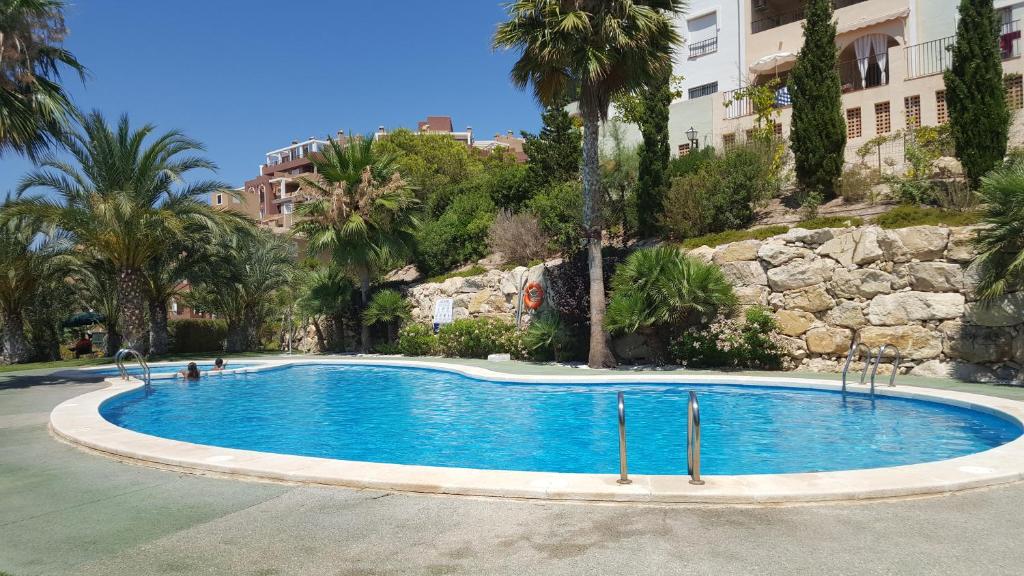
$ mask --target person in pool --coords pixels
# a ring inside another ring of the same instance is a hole
[[[186,369],[182,370],[179,374],[187,380],[196,380],[200,379],[200,372],[196,363],[195,362],[191,362],[187,365]]]
[[[212,369],[215,371],[220,371],[225,369],[226,365],[223,359],[219,357],[215,359],[214,365]]]

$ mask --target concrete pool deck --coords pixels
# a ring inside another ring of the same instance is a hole
[[[215,473],[239,478],[437,494],[589,501],[725,504],[755,504],[870,499],[926,495],[995,485],[1024,480],[1024,437],[986,451],[947,460],[886,468],[792,474],[766,474],[735,476],[704,476],[704,485],[694,486],[685,475],[652,476],[634,475],[628,485],[617,484],[618,475],[485,470],[359,462],[242,450],[195,444],[142,434],[113,425],[100,415],[100,406],[109,399],[143,387],[139,380],[108,379],[109,387],[65,401],[52,411],[49,428],[62,439],[108,456],[190,473]],[[322,364],[404,366],[445,370],[492,381],[513,380],[540,384],[591,383],[613,386],[617,383],[705,383],[750,386],[796,387],[837,391],[837,384],[829,380],[787,377],[779,374],[766,377],[728,374],[642,373],[595,374],[578,368],[573,374],[507,374],[479,366],[388,358],[310,358],[297,362]],[[878,395],[929,400],[997,414],[1019,424],[1024,423],[1024,402],[957,391],[901,386],[878,388]],[[294,361],[277,359],[239,371],[254,372],[287,366]],[[866,392],[863,386],[850,386],[858,395]]]
[[[769,574],[920,575],[953,574],[1019,575],[1024,564],[1024,483],[929,498],[866,503],[764,507],[720,507],[665,505],[603,505],[430,496],[335,488],[300,487],[209,478],[128,465],[90,454],[54,440],[45,429],[50,411],[62,401],[102,387],[96,382],[78,382],[43,372],[0,375],[0,571],[16,576],[76,574],[85,576],[227,574],[249,576],[343,574]],[[1024,389],[935,381],[931,384],[1018,399],[1024,397]],[[507,366],[506,371],[550,370],[533,366]]]

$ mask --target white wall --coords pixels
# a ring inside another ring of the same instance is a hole
[[[678,17],[677,28],[686,40],[686,45],[679,49],[676,57],[675,74],[684,77],[682,99],[687,99],[688,89],[718,80],[720,92],[736,89],[745,76],[744,49],[742,45],[744,27],[741,17],[745,12],[742,7],[751,0],[692,0],[685,14]],[[690,58],[688,45],[706,37],[706,30],[701,30],[692,35],[688,26],[688,22],[697,20],[702,21],[711,14],[715,15],[717,22],[718,52]]]

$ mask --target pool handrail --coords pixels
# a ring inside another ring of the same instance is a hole
[[[148,364],[142,354],[132,348],[123,348],[116,353],[115,360],[118,370],[123,380],[128,380],[128,373],[124,363],[125,356],[133,356],[139,363],[142,370],[143,381],[147,389],[151,384],[151,373]]]
[[[842,390],[845,394],[847,387],[847,374],[853,359],[858,352],[863,348],[867,351],[866,360],[860,378],[860,384],[864,386],[868,371],[871,365],[872,357],[871,348],[862,342],[857,336],[851,344],[842,373]]]
[[[687,433],[687,460],[688,474],[691,478],[689,483],[693,485],[703,485],[706,483],[701,479],[700,468],[700,440],[701,442],[699,404],[696,392],[689,390]]]
[[[619,436],[620,477],[617,481],[618,484],[626,485],[632,483],[628,476],[626,432],[624,393],[619,391],[617,397],[618,426]]]
[[[901,353],[898,347],[890,343],[886,343],[880,347],[877,354],[872,372],[870,384],[871,384],[871,394],[874,395],[875,385],[875,379],[879,365],[886,349],[892,348],[895,352],[895,357],[888,387],[895,387],[895,378],[901,362]]]

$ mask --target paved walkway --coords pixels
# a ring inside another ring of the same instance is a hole
[[[210,575],[523,574],[769,574],[1018,575],[1024,571],[1024,484],[937,498],[863,504],[765,508],[647,507],[437,497],[330,488],[296,487],[191,476],[120,463],[55,441],[46,431],[48,412],[60,401],[99,387],[94,383],[71,383],[56,376],[0,376],[0,571],[19,576],[41,574],[114,575]],[[988,392],[1017,396],[1022,390],[987,388]],[[539,368],[514,366],[509,370],[535,370]]]

